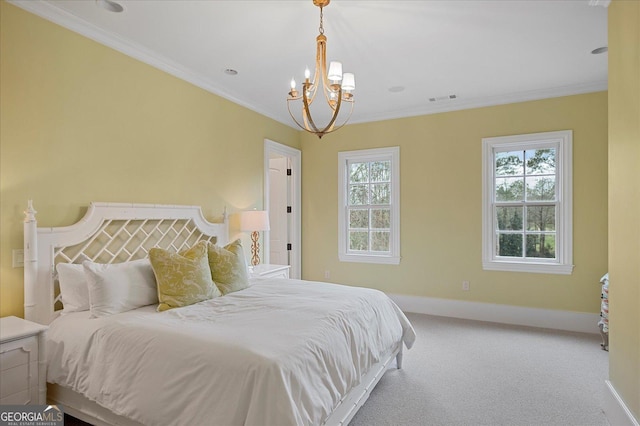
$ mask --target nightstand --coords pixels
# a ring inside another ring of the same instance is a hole
[[[290,266],[288,265],[260,264],[255,266],[254,266],[250,273],[251,278],[284,278],[288,279],[290,278],[289,274]]]
[[[13,405],[46,404],[46,362],[44,354],[44,333],[49,327],[13,316],[0,318],[0,405]]]

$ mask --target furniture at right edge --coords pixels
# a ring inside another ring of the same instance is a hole
[[[608,351],[609,314],[608,294],[609,278],[607,273],[601,278],[600,282],[602,286],[601,295],[601,307],[600,320],[598,323],[602,340],[601,346],[603,350]]]

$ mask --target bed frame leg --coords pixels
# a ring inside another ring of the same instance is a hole
[[[402,369],[403,354],[403,350],[402,346],[401,346],[399,351],[396,356],[396,361],[397,369]]]

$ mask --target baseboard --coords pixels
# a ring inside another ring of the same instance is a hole
[[[598,334],[599,330],[597,324],[600,318],[599,314],[575,312],[486,303],[403,295],[389,294],[389,296],[403,311],[408,312],[475,320],[562,330]]]
[[[610,381],[606,380],[605,383],[607,390],[605,394],[604,410],[606,418],[610,425],[615,426],[640,426],[637,419],[635,419],[633,415],[615,389]]]

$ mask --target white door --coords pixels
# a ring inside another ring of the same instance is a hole
[[[289,205],[289,188],[287,171],[288,167],[288,157],[279,157],[269,158],[269,210],[270,230],[269,234],[270,248],[270,262],[271,264],[290,265],[287,247],[288,241],[289,225],[287,209]]]
[[[296,279],[302,278],[301,262],[301,151],[265,138],[264,145],[264,205],[270,216],[270,226],[269,237],[265,234],[264,244],[265,262],[276,264],[290,265],[290,277]],[[287,207],[291,207],[291,213],[287,213]],[[287,174],[287,170],[291,170],[291,175]]]

